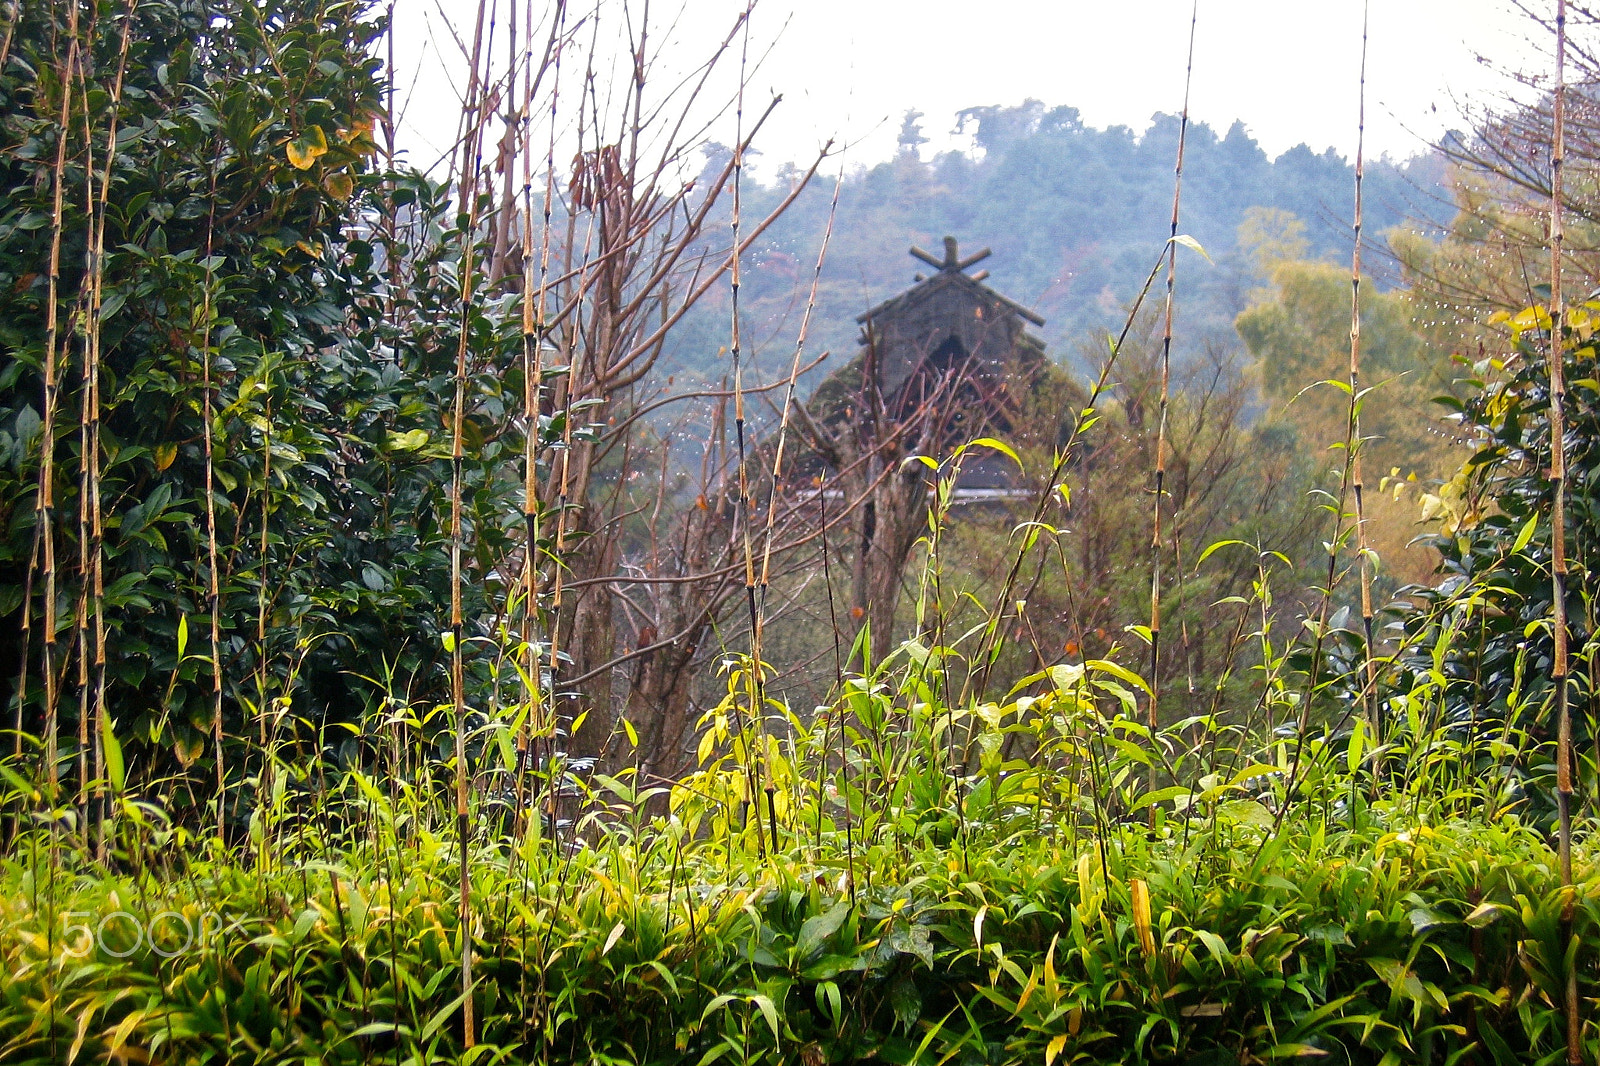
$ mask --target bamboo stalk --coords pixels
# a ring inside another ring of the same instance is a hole
[[[48,273],[46,341],[43,362],[43,412],[40,433],[40,474],[35,506],[36,527],[45,587],[42,663],[45,710],[46,803],[53,809],[59,800],[59,769],[57,764],[59,692],[55,671],[56,619],[56,572],[52,518],[54,483],[55,414],[58,397],[56,351],[59,340],[59,292],[68,129],[73,80],[78,72],[78,2],[69,0],[67,54],[60,71],[61,100],[57,128],[57,149],[52,171],[52,218]],[[57,818],[49,818],[49,848],[47,905],[54,910],[54,889],[60,860]],[[57,1057],[55,982],[47,976],[44,988],[49,1002],[48,1027],[51,1058]],[[47,950],[54,951],[54,914],[47,935]],[[26,620],[30,607],[25,601],[23,611]]]
[[[106,212],[115,163],[122,96],[137,0],[129,0],[124,16],[117,67],[112,87],[103,172],[91,229],[90,272],[91,283],[88,316],[86,370],[90,416],[89,439],[79,461],[88,465],[87,496],[91,510],[89,555],[91,560],[92,607],[94,618],[93,699],[94,735],[93,779],[103,782],[96,851],[103,860],[106,842],[105,825],[107,814],[104,739],[110,728],[106,703],[106,628],[104,602],[104,521],[101,491],[101,465],[102,402],[101,387],[102,336],[104,293]]]
[[[1573,794],[1573,753],[1569,682],[1569,636],[1566,599],[1568,571],[1565,522],[1566,462],[1565,448],[1562,259],[1564,238],[1562,197],[1564,168],[1566,0],[1556,0],[1556,73],[1552,112],[1550,234],[1550,344],[1549,367],[1551,462],[1552,607],[1553,655],[1550,677],[1554,692],[1558,731],[1556,761],[1557,767],[1558,851],[1561,885],[1568,891],[1562,918],[1564,940],[1571,942],[1575,903],[1570,890],[1573,884],[1571,807]],[[1582,1064],[1582,1016],[1579,1010],[1576,965],[1567,965],[1564,1001],[1567,1026],[1565,1055],[1570,1066]]]
[[[765,749],[762,684],[763,676],[760,609],[757,604],[755,557],[751,527],[753,521],[747,465],[740,309],[742,273],[741,240],[742,182],[745,148],[743,129],[750,16],[755,0],[750,0],[743,14],[743,40],[735,112],[735,138],[733,168],[731,226],[732,241],[730,281],[730,355],[732,364],[738,505],[737,518],[744,566],[746,602],[751,633],[749,673],[747,679],[748,715],[754,729],[745,769],[749,800],[757,804],[763,776]],[[766,852],[765,839],[759,831],[760,811],[757,806],[758,852]],[[772,847],[777,850],[776,828],[774,823]],[[773,806],[773,796],[768,792],[769,809]]]
[[[538,732],[538,709],[542,704],[539,680],[540,660],[534,645],[537,618],[538,516],[537,456],[542,369],[539,347],[547,275],[552,175],[547,175],[543,212],[545,255],[541,257],[537,300],[534,291],[531,119],[533,104],[533,78],[531,57],[524,74],[521,152],[523,160],[522,288],[523,392],[524,443],[523,460],[524,490],[523,509],[525,541],[521,587],[523,602],[521,637],[523,656],[525,713],[516,740],[516,790],[515,829],[520,837],[524,816],[523,787],[530,755],[530,736]],[[533,37],[532,6],[528,4],[528,34],[530,45]],[[551,114],[550,133],[552,155],[555,115]]]
[[[522,153],[523,157],[523,282],[522,286],[524,362],[524,553],[522,582],[523,606],[522,642],[525,695],[524,721],[517,737],[514,832],[518,840],[526,840],[538,818],[526,819],[525,783],[531,762],[537,762],[538,736],[544,734],[539,720],[543,704],[540,681],[541,657],[534,643],[538,617],[538,540],[539,530],[537,464],[543,365],[540,349],[548,271],[556,102],[560,74],[552,91],[546,183],[542,208],[542,245],[539,268],[537,304],[533,293],[532,114],[534,101],[531,50],[534,29],[532,0],[526,6],[530,54],[524,80]],[[517,966],[524,1045],[531,1045],[528,1017],[527,965]],[[526,960],[528,922],[520,922],[520,955]],[[553,17],[552,38],[556,33],[565,7],[561,4]],[[531,877],[521,878],[522,903],[525,908]]]
[[[1355,158],[1349,377],[1350,394],[1349,433],[1351,480],[1354,499],[1360,590],[1360,602],[1364,636],[1362,700],[1375,745],[1382,744],[1381,708],[1377,699],[1372,595],[1373,565],[1367,536],[1361,456],[1363,441],[1360,428],[1361,292],[1361,251],[1363,231],[1364,130],[1365,124],[1365,81],[1367,54],[1369,4],[1364,1],[1358,97],[1358,135]]]
[[[1367,50],[1367,17],[1364,3],[1359,85],[1358,144],[1355,172],[1355,240],[1352,262],[1351,358],[1349,372],[1350,391],[1339,493],[1336,498],[1334,536],[1327,544],[1327,564],[1312,639],[1309,671],[1299,702],[1292,763],[1285,788],[1285,798],[1274,816],[1274,832],[1281,826],[1293,802],[1302,769],[1302,758],[1309,730],[1311,706],[1316,693],[1334,589],[1339,576],[1338,563],[1340,549],[1349,534],[1345,520],[1352,517],[1358,548],[1365,640],[1363,702],[1375,699],[1375,666],[1371,653],[1373,631],[1370,586],[1370,556],[1365,542],[1363,497],[1359,461],[1360,432],[1359,427],[1359,280],[1363,163],[1365,70]],[[1346,512],[1353,492],[1355,499],[1355,515]],[[1368,720],[1376,712],[1369,709]]]
[[[1164,246],[1134,298],[1120,331],[1114,338],[1108,334],[1109,354],[1095,380],[1086,403],[1079,411],[1067,439],[1054,453],[1050,474],[1041,490],[1034,497],[1034,508],[1026,526],[1031,530],[1038,530],[1065,474],[1068,462],[1076,452],[1085,432],[1098,418],[1097,403],[1111,386],[1111,376],[1142,307],[1161,271],[1166,255]],[[983,702],[993,665],[997,661],[1000,643],[997,638],[1006,604],[1011,603],[1024,563],[1036,539],[1032,534],[1021,537],[997,596],[985,617],[978,647],[971,660],[976,664],[969,672],[959,699]]]
[[[546,160],[546,180],[542,203],[536,298],[534,284],[531,122],[536,82],[531,58],[525,73],[523,157],[524,161],[523,286],[524,396],[525,446],[523,455],[525,544],[523,583],[524,604],[522,637],[528,708],[524,726],[518,736],[518,819],[523,816],[522,781],[529,758],[536,760],[539,740],[547,737],[540,651],[535,643],[539,617],[539,538],[541,529],[537,464],[543,391],[543,346],[548,343],[547,308],[555,178],[554,154],[559,101],[561,50],[559,39],[565,20],[565,0],[557,0],[540,81],[547,63],[553,67]],[[546,773],[553,773],[553,745],[547,745]],[[528,7],[529,43],[533,40],[532,3]]]
[[[3,38],[0,38],[0,71],[8,61],[13,41],[16,23],[20,14],[18,0],[11,0],[6,5],[6,24]]]
[[[60,342],[59,295],[68,128],[73,79],[79,74],[78,5],[74,0],[68,4],[68,40],[66,57],[60,71],[61,97],[57,126],[57,149],[53,167],[52,225],[48,267],[46,339],[43,363],[43,409],[40,432],[40,462],[39,485],[35,508],[44,582],[42,672],[45,697],[45,759],[49,803],[56,803],[60,772],[57,764],[59,692],[55,671],[57,573],[53,530],[55,419],[59,396],[57,349]]]
[[[76,511],[79,584],[74,615],[74,644],[76,652],[77,718],[77,780],[76,785],[77,829],[85,847],[89,842],[89,816],[90,680],[93,651],[89,622],[92,609],[90,599],[93,566],[90,555],[90,499],[93,492],[90,477],[91,425],[94,415],[91,398],[93,357],[88,320],[95,273],[94,239],[98,201],[96,196],[93,125],[87,87],[92,72],[85,69],[77,87],[82,99],[82,120],[84,136],[84,196],[86,239],[84,254],[84,273],[79,292],[79,321],[83,323],[79,383],[79,425],[78,497]],[[96,30],[92,20],[86,34],[92,42]],[[85,67],[92,59],[92,47]]]
[[[778,491],[797,384],[810,323],[816,304],[820,283],[820,276],[832,236],[844,174],[841,166],[832,196],[829,213],[814,269],[798,335],[790,373],[786,385],[770,482],[765,529],[763,535],[762,562],[759,581],[764,614],[766,592],[768,588],[773,544]]]
[[[564,385],[564,411],[559,473],[552,472],[555,489],[556,522],[554,579],[552,583],[549,634],[550,687],[552,708],[556,708],[561,649],[560,624],[565,592],[565,566],[561,564],[565,557],[571,503],[570,494],[572,478],[573,418],[580,382],[582,347],[580,343],[582,303],[574,309],[573,320],[563,335],[566,371]],[[582,276],[577,286],[578,301],[587,286],[590,263],[588,256],[593,235],[593,218],[592,213],[584,241],[584,259],[580,272]],[[571,256],[574,221],[569,221],[567,256]]]
[[[1559,736],[1557,756],[1559,831],[1558,845],[1563,884],[1572,884],[1570,803],[1573,790],[1571,763],[1571,726],[1568,689],[1569,673],[1569,639],[1566,600],[1568,565],[1566,553],[1565,508],[1566,475],[1562,317],[1564,313],[1561,262],[1564,234],[1561,199],[1563,179],[1565,87],[1564,81],[1566,0],[1557,0],[1557,70],[1553,104],[1552,189],[1550,211],[1550,315],[1551,319],[1549,368],[1552,507],[1552,620],[1554,648],[1551,679],[1555,694]]]
[[[480,65],[483,55],[484,24],[487,0],[479,0],[471,49],[469,79],[463,114],[464,129],[458,197],[458,215],[462,221],[462,260],[459,277],[461,310],[452,415],[451,546],[451,686],[455,723],[455,792],[459,863],[459,925],[461,944],[463,1045],[471,1049],[476,1043],[472,982],[472,921],[469,868],[468,781],[463,651],[462,562],[463,536],[462,497],[464,462],[464,424],[471,315],[478,196],[478,172],[481,165],[481,144],[484,122]]]
[[[1171,352],[1175,307],[1175,282],[1184,154],[1188,122],[1198,0],[1192,4],[1183,104],[1174,172],[1174,186],[1167,257],[1161,366],[1161,385],[1155,470],[1151,554],[1149,697],[1147,707],[1147,724],[1152,745],[1159,727],[1161,602],[1161,555],[1163,547],[1163,502],[1165,491],[1167,436],[1170,391]],[[1150,764],[1150,791],[1157,788],[1158,759]],[[1155,804],[1149,806],[1150,825],[1154,826]]]
[[[269,704],[267,694],[268,677],[266,647],[267,613],[267,567],[271,513],[272,445],[272,421],[271,394],[269,387],[263,413],[265,428],[262,444],[263,457],[261,523],[257,569],[257,616],[256,620],[257,656],[257,740],[261,753],[261,767],[257,785],[258,809],[269,812],[272,791],[272,759],[268,739]],[[271,854],[272,817],[262,817],[263,842],[261,852],[263,858]]]
[[[758,602],[752,632],[752,653],[755,669],[760,670],[761,655],[778,503],[777,496],[782,475],[785,447],[806,340],[820,285],[820,276],[831,240],[844,173],[841,167],[832,196],[830,208],[797,338],[791,369],[787,380],[770,480],[762,550]],[[774,852],[779,848],[774,790],[770,781],[767,788],[769,818]],[[821,794],[819,789],[818,806],[820,827]]]
[[[212,351],[212,306],[214,230],[217,175],[220,159],[213,162],[210,202],[204,247],[204,286],[201,311],[202,405],[204,470],[203,479],[206,531],[208,631],[212,671],[212,726],[216,774],[217,824],[219,839],[225,835],[226,772],[222,713],[222,666],[220,656],[220,572],[217,542],[214,464],[215,445],[213,424],[215,407]]]

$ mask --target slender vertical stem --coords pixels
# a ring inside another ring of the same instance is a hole
[[[743,44],[736,102],[731,225],[732,236],[731,267],[730,353],[732,365],[737,463],[738,520],[745,571],[745,588],[751,636],[748,684],[749,718],[754,729],[745,768],[750,802],[756,802],[766,753],[762,695],[763,672],[761,639],[762,632],[751,527],[752,521],[746,452],[740,310],[742,177],[745,151],[743,121],[749,34],[749,18],[754,5],[753,0],[744,10]],[[765,851],[765,843],[759,831],[759,807],[757,813],[759,850]]]
[[[47,320],[43,373],[43,412],[40,433],[40,473],[35,509],[36,529],[41,554],[44,585],[42,669],[45,701],[45,759],[48,790],[44,801],[51,807],[47,905],[53,912],[55,904],[54,890],[59,859],[58,825],[53,811],[59,802],[58,731],[59,694],[55,670],[56,618],[56,574],[52,520],[54,484],[55,418],[59,389],[56,358],[59,339],[59,311],[58,306],[69,116],[74,82],[79,66],[79,25],[77,0],[69,0],[67,53],[59,74],[61,97],[57,130],[57,149],[52,171],[53,197],[47,295]],[[47,1028],[52,1059],[57,1055],[56,999],[47,967],[45,993],[50,1003]],[[54,913],[48,915],[47,950],[54,953]],[[31,605],[24,604],[25,619]]]
[[[118,64],[109,101],[110,112],[103,169],[91,217],[88,255],[90,285],[87,317],[85,378],[88,433],[79,461],[86,467],[85,498],[79,505],[89,507],[90,602],[93,616],[93,656],[92,703],[94,724],[92,777],[102,783],[102,798],[96,818],[98,831],[95,844],[97,855],[103,859],[106,841],[105,820],[109,807],[105,782],[104,739],[110,728],[106,704],[106,626],[104,604],[104,526],[101,485],[102,398],[101,394],[102,324],[104,293],[106,211],[116,155],[121,103],[137,0],[129,0],[124,16],[119,46]]]
[[[1188,121],[1198,0],[1192,4],[1184,94],[1174,172],[1174,186],[1168,246],[1161,362],[1161,385],[1155,470],[1151,554],[1149,698],[1147,708],[1147,724],[1152,745],[1159,727],[1161,600],[1161,559],[1163,547],[1163,508],[1165,486],[1171,355],[1175,306],[1175,273],[1184,155]],[[1157,784],[1157,760],[1152,760],[1150,767],[1150,790],[1154,791]],[[1153,803],[1149,809],[1150,823],[1154,826],[1155,808]]]
[[[90,765],[91,661],[93,653],[90,625],[92,578],[90,500],[93,490],[90,472],[93,410],[91,397],[93,356],[89,322],[95,268],[94,239],[98,201],[95,192],[96,170],[94,152],[93,122],[87,85],[93,73],[89,68],[93,58],[91,48],[78,89],[82,103],[82,123],[84,135],[85,226],[84,275],[79,294],[82,315],[78,434],[79,438],[78,495],[76,511],[79,584],[74,619],[77,672],[77,774],[76,801],[79,833],[86,848],[90,842]],[[94,38],[94,26],[92,20],[87,35]]]
[[[1351,532],[1345,523],[1352,518],[1358,543],[1362,543],[1361,496],[1357,489],[1357,513],[1353,515],[1347,510],[1352,492],[1359,480],[1359,392],[1354,388],[1359,348],[1359,306],[1360,188],[1362,165],[1358,146],[1357,167],[1357,226],[1352,295],[1352,337],[1351,392],[1347,409],[1346,432],[1339,490],[1332,508],[1335,520],[1332,539],[1326,543],[1327,559],[1324,584],[1320,591],[1315,624],[1309,626],[1313,634],[1307,676],[1299,698],[1293,754],[1283,800],[1274,817],[1274,833],[1282,824],[1294,802],[1303,767],[1302,759],[1310,729],[1312,705],[1317,694],[1334,590],[1340,575],[1338,564],[1341,549]],[[1370,593],[1366,587],[1368,553],[1362,549],[1359,562],[1364,583],[1363,608],[1368,649],[1366,665],[1367,677],[1372,678],[1370,606]],[[1364,14],[1361,65],[1362,124],[1364,133],[1364,76],[1366,57],[1366,19]]]
[[[577,279],[571,290],[572,317],[562,333],[565,368],[563,391],[562,445],[559,451],[559,472],[552,471],[556,516],[553,572],[548,625],[550,678],[548,684],[552,710],[552,731],[555,727],[561,652],[561,617],[564,604],[567,536],[571,509],[572,466],[574,417],[583,409],[577,406],[583,384],[583,296],[589,285],[597,210],[591,209],[588,214]],[[571,273],[575,249],[577,208],[568,212],[564,273]],[[577,141],[581,153],[590,120],[584,110],[582,88],[579,92]],[[592,103],[593,73],[591,69],[584,74]],[[554,184],[547,186],[547,192],[553,194]],[[581,712],[572,715],[575,722]],[[598,116],[593,121],[598,128]]]
[[[533,79],[531,54],[524,73],[524,94],[520,113],[522,132],[519,145],[523,161],[521,333],[523,342],[524,500],[524,550],[521,592],[523,603],[521,635],[524,681],[524,720],[516,739],[515,830],[520,837],[524,818],[523,785],[526,776],[531,734],[538,731],[537,714],[542,703],[539,681],[540,660],[534,644],[537,616],[538,524],[537,457],[542,364],[539,352],[545,280],[543,272],[539,276],[537,304],[534,283],[531,122],[533,105]],[[545,240],[548,245],[548,218],[549,182],[548,177],[545,195]],[[532,8],[528,5],[528,40],[533,41]]]
[[[554,803],[553,693],[549,716],[545,715],[540,653],[535,641],[539,614],[539,540],[542,530],[538,491],[537,457],[544,392],[543,352],[550,344],[547,324],[552,240],[553,205],[556,197],[555,154],[566,9],[565,0],[557,0],[545,56],[536,80],[530,81],[526,96],[530,119],[536,81],[542,79],[546,68],[552,70],[545,165],[546,181],[542,199],[537,301],[532,308],[533,321],[525,323],[525,342],[534,345],[531,353],[525,351],[525,414],[529,428],[525,456],[525,507],[528,541],[525,576],[525,621],[526,665],[533,687],[530,716],[535,738],[544,740],[547,794]],[[532,233],[531,172],[525,172],[525,264],[532,270]],[[531,167],[531,142],[524,146],[526,165]],[[552,808],[550,814],[553,826],[556,812]]]
[[[457,210],[462,232],[462,260],[459,268],[460,316],[451,423],[452,446],[451,515],[451,647],[451,688],[455,727],[455,790],[459,869],[459,927],[462,977],[462,1007],[463,1043],[468,1049],[476,1045],[472,979],[472,924],[469,859],[468,780],[464,679],[462,554],[464,537],[463,525],[464,427],[474,280],[479,173],[483,129],[486,121],[480,65],[483,57],[484,24],[487,0],[480,0],[477,7],[467,92],[464,105]]]
[[[1569,702],[1569,640],[1566,598],[1568,567],[1566,554],[1565,505],[1566,472],[1564,398],[1563,305],[1561,261],[1564,238],[1562,208],[1565,102],[1564,68],[1565,52],[1565,0],[1557,0],[1557,72],[1553,103],[1552,192],[1550,211],[1550,315],[1551,319],[1549,369],[1551,457],[1552,619],[1554,647],[1551,680],[1554,688],[1558,726],[1557,774],[1560,829],[1558,844],[1563,884],[1572,884],[1570,805],[1573,790],[1571,760],[1571,724]]]
[[[265,427],[262,443],[263,465],[261,499],[261,526],[257,566],[256,673],[257,707],[257,739],[260,749],[261,766],[257,786],[257,808],[262,814],[263,844],[259,854],[264,858],[271,853],[270,842],[273,829],[270,801],[272,790],[272,754],[269,749],[268,726],[269,718],[267,648],[266,642],[268,595],[267,573],[272,507],[272,417],[270,383],[264,380],[263,384],[269,386],[263,416]]]
[[[1562,256],[1564,233],[1562,211],[1565,117],[1566,0],[1556,0],[1556,74],[1552,110],[1550,238],[1550,338],[1549,371],[1551,455],[1552,618],[1553,656],[1551,675],[1558,729],[1556,760],[1558,823],[1558,857],[1562,887],[1570,889],[1573,883],[1571,847],[1572,843],[1573,751],[1569,683],[1569,639],[1567,609],[1568,567],[1565,522],[1566,460],[1565,451]],[[1583,1060],[1576,968],[1569,965],[1565,984],[1568,1064],[1578,1066]],[[1562,917],[1564,941],[1571,941],[1575,902],[1569,892]]]
[[[559,86],[559,72],[552,93],[546,184],[542,203],[543,217],[537,299],[534,294],[532,173],[533,149],[531,140],[534,87],[531,53],[534,31],[532,0],[526,6],[530,54],[524,74],[521,151],[523,156],[522,283],[522,313],[524,393],[524,551],[522,585],[523,609],[521,638],[524,676],[524,723],[517,736],[514,830],[517,839],[524,842],[536,827],[538,815],[528,820],[525,787],[530,761],[536,761],[538,738],[545,736],[542,726],[541,661],[537,647],[539,540],[537,465],[542,393],[542,343],[548,270],[556,96]],[[522,921],[520,928],[518,979],[518,999],[523,1020],[523,1044],[530,1045],[527,976],[527,921]],[[552,45],[558,34],[565,5],[559,3],[552,19]],[[522,877],[522,903],[526,905],[530,876]]]
[[[820,276],[831,239],[844,172],[841,167],[834,189],[828,218],[815,265],[811,284],[798,335],[790,373],[787,381],[770,479],[758,585],[759,594],[752,635],[753,663],[758,670],[766,610],[778,499],[787,436],[805,344],[820,285]],[[769,780],[767,791],[773,849],[779,847],[773,786]],[[822,804],[820,788],[818,798],[819,836]]]
[[[769,489],[759,582],[764,610],[766,591],[768,587],[778,500],[778,491],[797,382],[812,315],[816,304],[820,283],[820,276],[831,240],[844,173],[841,167],[833,192],[830,208],[797,338],[796,347],[784,397]]]
[[[53,522],[55,467],[55,420],[59,399],[57,349],[60,342],[59,296],[68,129],[73,84],[79,68],[78,5],[74,0],[68,4],[67,52],[59,74],[61,98],[58,114],[56,155],[53,166],[52,227],[48,266],[46,338],[43,356],[43,411],[41,420],[39,485],[35,507],[44,583],[42,671],[45,702],[45,758],[48,788],[47,803],[56,803],[60,770],[57,763],[59,694],[55,669],[57,580]]]
[[[209,617],[209,641],[212,670],[212,724],[216,773],[217,825],[219,837],[224,833],[226,780],[222,707],[222,665],[220,655],[220,586],[214,468],[214,390],[212,348],[212,307],[214,229],[217,175],[221,160],[214,160],[211,178],[211,206],[207,222],[204,251],[204,284],[201,313],[202,401],[204,465],[203,488],[205,507],[207,568],[207,609]]]
[[[1363,222],[1365,80],[1368,34],[1368,4],[1364,2],[1358,100],[1358,136],[1355,157],[1349,377],[1350,394],[1349,433],[1351,480],[1354,502],[1360,588],[1360,599],[1364,636],[1363,669],[1364,679],[1362,694],[1364,707],[1375,745],[1382,742],[1383,725],[1377,697],[1372,595],[1373,561],[1367,538],[1361,455],[1363,444],[1360,428],[1361,288],[1361,261]]]

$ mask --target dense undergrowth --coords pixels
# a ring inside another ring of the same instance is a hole
[[[1149,741],[1126,712],[1139,679],[1110,662],[1028,678],[1002,702],[963,711],[938,698],[926,655],[899,655],[871,680],[850,681],[839,707],[809,727],[776,711],[760,726],[733,723],[748,674],[732,669],[729,700],[707,716],[701,772],[671,789],[621,774],[528,774],[540,810],[517,832],[492,726],[480,737],[469,843],[475,1048],[462,1048],[460,862],[444,763],[370,764],[332,777],[291,779],[249,817],[250,841],[232,844],[170,822],[154,803],[124,797],[111,859],[96,863],[66,821],[25,831],[0,870],[6,985],[0,1005],[0,1058],[7,1062],[543,1062],[547,1063],[882,1062],[1559,1062],[1565,1054],[1562,988],[1573,971],[1587,1018],[1600,1006],[1600,885],[1590,841],[1578,847],[1579,883],[1563,890],[1546,836],[1519,818],[1521,785],[1495,772],[1463,772],[1461,746],[1444,731],[1371,748],[1359,726],[1338,744],[1307,743],[1297,771],[1289,735],[1249,757],[1248,735],[1209,719],[1184,722]],[[1593,1054],[1600,1027],[1588,1020],[1581,1037]],[[39,800],[20,782],[12,801]]]
[[[1449,1062],[1560,1061],[1562,973],[1578,964],[1583,1002],[1600,1001],[1600,876],[1561,891],[1546,844],[1514,819],[1422,821],[1403,803],[1364,804],[1337,816],[1299,818],[1274,838],[1247,819],[1127,827],[1099,841],[1080,834],[973,835],[954,848],[927,843],[860,846],[852,859],[831,833],[820,848],[798,841],[768,862],[691,841],[680,827],[636,838],[614,833],[601,846],[566,855],[536,843],[515,853],[489,848],[473,857],[480,1046],[462,1059],[456,998],[459,958],[452,848],[429,832],[394,850],[350,843],[317,859],[256,868],[201,851],[166,870],[161,846],[116,876],[63,872],[52,886],[40,840],[4,864],[5,971],[0,1043],[5,1061],[322,1062],[465,1061],[641,1063],[778,1062],[1256,1062],[1315,1055],[1331,1062]],[[160,953],[130,943],[134,919],[113,920],[98,937],[61,931],[119,910],[145,923],[162,911],[182,915],[205,934],[183,951],[183,920],[157,924]],[[373,796],[373,817],[388,823],[384,801]],[[1570,949],[1562,922],[1570,906],[1574,925]]]

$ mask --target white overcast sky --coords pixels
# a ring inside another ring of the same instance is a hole
[[[848,145],[847,161],[867,166],[891,155],[904,111],[917,108],[933,150],[966,145],[950,135],[955,111],[970,106],[1018,104],[1028,98],[1079,108],[1085,122],[1097,126],[1124,124],[1142,132],[1154,111],[1178,112],[1182,103],[1191,0],[761,0],[752,21],[752,55],[771,47],[751,82],[752,109],[774,92],[785,97],[758,144],[767,162],[809,159],[828,137]],[[1199,0],[1190,114],[1221,131],[1241,119],[1269,155],[1302,143],[1350,154],[1354,150],[1362,0]],[[1463,103],[1491,104],[1518,89],[1506,71],[1541,72],[1551,52],[1543,31],[1503,0],[1371,0],[1367,88],[1367,152],[1405,157],[1462,120]],[[423,166],[454,137],[457,92],[441,64],[465,67],[443,24],[449,17],[465,39],[473,7],[464,0],[396,0],[396,62],[405,110],[402,143]],[[653,0],[650,10],[656,39],[673,38],[659,64],[666,70],[702,56],[725,32],[744,0]],[[618,26],[625,0],[598,0],[604,16]],[[568,10],[575,15],[592,10],[597,0],[575,0]],[[636,21],[644,3],[632,0],[627,9]]]

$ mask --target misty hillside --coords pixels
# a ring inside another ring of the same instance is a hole
[[[1121,126],[1098,130],[1081,122],[1078,110],[1029,101],[1019,106],[970,108],[957,115],[957,127],[971,134],[974,150],[921,158],[918,113],[907,116],[897,158],[845,174],[807,352],[853,353],[856,341],[855,315],[910,285],[921,265],[906,254],[913,243],[938,254],[943,235],[957,236],[964,255],[990,246],[991,285],[1046,317],[1043,336],[1053,357],[1066,360],[1105,330],[1117,329],[1168,235],[1179,118],[1158,113],[1144,132]],[[1271,159],[1238,121],[1224,135],[1203,123],[1191,123],[1187,141],[1180,231],[1200,242],[1213,261],[1186,252],[1179,263],[1179,354],[1209,339],[1233,342],[1232,322],[1262,281],[1252,255],[1238,247],[1238,230],[1253,207],[1291,213],[1303,221],[1310,256],[1348,259],[1354,165],[1330,149],[1319,154],[1302,144]],[[789,364],[838,173],[827,162],[798,200],[767,232],[747,260],[742,297],[747,349],[765,376],[785,371]],[[1367,161],[1365,227],[1370,240],[1406,219],[1436,216],[1444,162],[1429,154],[1404,161]],[[670,362],[678,369],[707,376],[721,372],[728,331],[727,292],[719,287],[697,308],[694,322],[674,338]],[[746,227],[779,201],[800,172],[787,163],[768,186],[747,180],[744,199]],[[712,146],[703,176],[710,181],[727,158]]]

